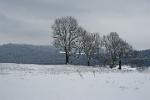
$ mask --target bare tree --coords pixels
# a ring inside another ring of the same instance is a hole
[[[131,52],[132,50],[132,46],[129,45],[126,41],[122,40],[116,32],[112,32],[108,35],[103,37],[103,44],[106,50],[106,54],[108,58],[107,59],[109,60],[107,60],[110,65],[110,68],[112,68],[116,66],[119,60],[119,69],[121,69],[121,59],[126,57],[126,59],[129,55],[129,54],[133,53]]]
[[[61,49],[65,52],[66,62],[67,65],[69,62],[69,58],[72,54],[73,53],[74,53],[77,46],[78,38],[79,35],[78,34],[80,30],[80,28],[76,19],[70,16],[66,16],[68,17],[64,17],[56,19],[53,25],[52,26],[54,41],[54,46]]]
[[[110,65],[110,68],[113,68],[116,64],[117,58],[116,54],[117,56],[117,52],[115,51],[117,51],[120,39],[118,34],[115,32],[111,32],[110,34],[106,36],[104,34],[103,39],[103,44],[106,50],[105,49],[107,57],[107,61]]]
[[[82,50],[86,56],[87,57],[87,61],[88,67],[90,65],[90,61],[93,57],[97,55],[99,47],[99,34],[97,33],[89,33],[85,31],[83,31],[83,33],[79,36],[81,36],[80,41],[82,49]]]
[[[128,58],[132,56],[133,54],[133,50],[132,46],[127,43],[128,42],[121,40],[123,39],[120,39],[119,46],[118,45],[117,55],[119,62],[119,69],[121,69],[122,61],[123,58]]]

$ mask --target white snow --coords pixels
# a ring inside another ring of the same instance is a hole
[[[65,54],[65,52],[63,51],[61,51],[58,53]]]
[[[59,51],[60,54],[65,54],[67,52],[62,51]],[[82,53],[76,53],[77,55],[81,54],[79,55],[84,55],[86,53],[80,52]]]
[[[136,71],[136,68],[132,68],[129,66],[123,65],[122,68],[122,70],[132,71]],[[118,66],[114,68],[112,69],[118,69],[120,67]]]
[[[0,100],[150,100],[150,71],[140,72],[139,72],[135,70],[125,70],[129,68],[124,66],[123,72],[116,69],[100,68],[97,67],[95,68],[83,66],[63,65],[44,65],[22,64],[9,64],[5,63],[7,64],[0,64]]]

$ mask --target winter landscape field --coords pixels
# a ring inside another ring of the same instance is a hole
[[[26,64],[22,64],[2,63],[4,64],[0,64],[0,100],[149,100],[150,98],[150,70],[148,69],[144,71],[140,72],[138,71],[134,68],[130,68],[126,66],[122,66],[122,70],[105,68],[97,67],[77,66],[71,65],[40,65]]]
[[[0,0],[0,100],[150,100],[150,21],[150,0]]]

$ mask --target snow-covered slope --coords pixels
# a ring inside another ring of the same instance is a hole
[[[116,69],[111,70],[106,68],[95,68],[83,66],[63,65],[33,65],[13,64],[0,64],[0,100],[150,100],[150,75],[149,71],[141,72],[139,72],[135,70],[130,71],[128,70],[120,71]]]

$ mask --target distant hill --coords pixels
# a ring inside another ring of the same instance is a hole
[[[64,63],[62,59],[63,59],[63,55],[61,55],[57,49],[51,46],[35,46],[31,45],[17,44],[7,44],[5,45],[1,45],[0,48],[0,63],[22,63],[29,64],[27,63],[34,64],[55,64],[60,63],[60,64]]]
[[[129,62],[131,63],[139,66],[150,66],[150,49],[146,50],[141,50],[136,52],[136,57],[135,58],[131,58],[133,59]]]
[[[63,53],[59,53],[60,51],[54,47],[52,46],[37,46],[33,45],[17,44],[4,44],[6,45],[1,45],[0,48],[0,63],[15,63],[32,64],[65,64],[65,57]],[[79,59],[75,58],[71,58],[70,61],[71,64],[80,64],[85,65],[86,63],[85,57],[80,57]]]
[[[0,63],[15,63],[32,64],[64,64],[65,62],[65,58],[64,54],[58,52],[61,52],[53,46],[37,46],[33,45],[17,44],[6,44],[4,45],[0,45]],[[142,66],[150,66],[150,48],[149,50],[145,50],[137,51],[137,56],[130,61],[133,64],[141,65]],[[81,56],[78,58],[71,58],[70,63],[73,64],[77,64],[86,65],[86,58],[85,56]],[[97,61],[92,61],[91,64],[94,64],[96,62],[96,64],[100,63],[100,60],[99,62]]]
[[[146,50],[144,50],[138,51],[138,57],[141,58],[150,58],[150,49]]]

